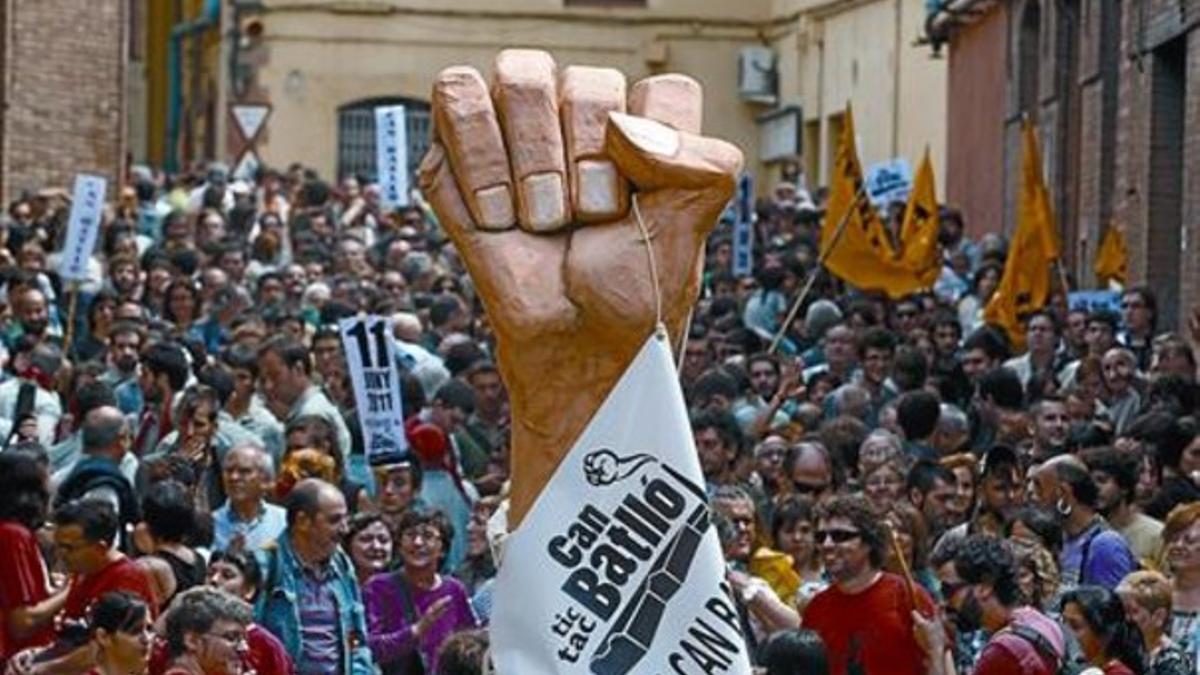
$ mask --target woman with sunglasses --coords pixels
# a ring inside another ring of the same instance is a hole
[[[148,605],[139,597],[122,591],[103,594],[89,612],[87,628],[95,649],[95,666],[87,675],[140,675],[147,672],[153,636]]]

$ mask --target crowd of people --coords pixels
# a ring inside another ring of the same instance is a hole
[[[10,205],[0,233],[3,380],[0,384],[0,471],[7,494],[0,504],[0,662],[12,673],[462,674],[484,672],[495,569],[486,524],[503,501],[508,477],[509,407],[486,317],[457,253],[417,194],[411,207],[383,209],[379,186],[349,176],[334,185],[300,165],[238,181],[216,165],[174,176],[136,167],[107,210],[86,281],[66,283],[57,275],[70,202],[60,190],[24,196]],[[1200,437],[1195,343],[1200,342],[1200,315],[1178,327],[1163,325],[1152,289],[1134,286],[1119,292],[1120,310],[1069,307],[1065,287],[1028,320],[1023,352],[981,317],[1006,260],[1003,240],[994,234],[972,242],[952,208],[941,212],[942,275],[928,292],[895,300],[856,291],[818,269],[821,199],[784,182],[759,203],[752,274],[734,277],[732,224],[722,219],[708,240],[702,291],[681,350],[680,379],[742,630],[753,660],[764,673],[908,674],[1101,672],[1173,675],[1200,671]],[[368,462],[337,321],[360,314],[383,315],[393,322],[410,453],[380,466]],[[803,284],[815,273],[818,280],[791,322],[784,325]]]

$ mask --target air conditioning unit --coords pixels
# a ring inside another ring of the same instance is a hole
[[[778,98],[778,69],[776,53],[771,48],[762,46],[748,46],[742,48],[739,53],[738,87],[741,100],[770,105],[775,105]]]

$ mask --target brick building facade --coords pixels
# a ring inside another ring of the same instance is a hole
[[[1150,284],[1158,294],[1164,325],[1177,325],[1181,312],[1200,303],[1200,258],[1195,251],[1200,233],[1200,31],[1200,0],[949,0],[928,22],[932,38],[948,42],[950,63],[948,115],[948,199],[962,206],[973,232],[1012,230],[1020,165],[1020,126],[1023,116],[1032,116],[1040,131],[1047,182],[1051,190],[1064,243],[1064,260],[1085,287],[1092,284],[1091,265],[1104,227],[1114,219],[1127,227],[1132,282]]]
[[[0,198],[6,202],[25,191],[52,186],[69,187],[76,172],[104,174],[114,184],[123,167],[126,143],[126,82],[128,7],[127,0],[92,0],[84,4],[74,0],[10,0],[0,3],[0,149]]]

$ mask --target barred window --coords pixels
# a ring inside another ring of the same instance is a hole
[[[339,178],[351,175],[359,176],[368,181],[377,180],[375,108],[387,106],[401,105],[405,106],[405,121],[408,151],[407,163],[411,179],[429,146],[432,128],[429,105],[425,102],[409,99],[388,97],[360,100],[340,107],[338,113],[338,150],[337,173]]]

